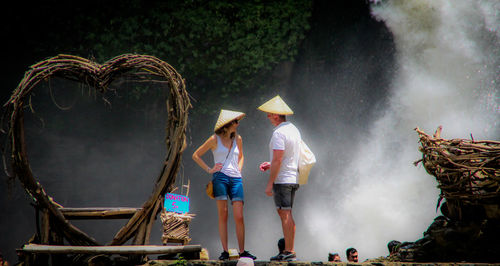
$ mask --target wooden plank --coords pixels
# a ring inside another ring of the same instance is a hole
[[[80,219],[128,219],[132,217],[137,211],[141,210],[141,208],[128,208],[119,207],[115,208],[59,208],[59,209],[67,219],[71,220]]]
[[[29,244],[24,245],[23,250],[29,253],[37,253],[60,254],[163,254],[182,253],[201,252],[201,245],[170,246],[156,245],[135,245],[113,246],[66,246],[50,245]]]

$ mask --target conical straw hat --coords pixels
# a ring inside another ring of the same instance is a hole
[[[282,99],[279,95],[278,95],[273,98],[265,103],[258,107],[258,109],[264,112],[283,115],[291,115],[294,113],[293,112],[290,108]]]
[[[228,110],[221,109],[218,119],[214,128],[214,131],[216,131],[228,123],[236,119],[239,120],[241,120],[245,115],[246,114],[241,112]]]

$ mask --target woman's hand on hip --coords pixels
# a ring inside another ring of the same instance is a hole
[[[216,163],[213,168],[212,167],[209,171],[210,174],[212,174],[221,170],[223,166],[222,163]]]

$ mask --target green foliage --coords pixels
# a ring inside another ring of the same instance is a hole
[[[177,266],[186,266],[188,264],[186,259],[181,256],[180,255],[179,259],[178,259],[173,263],[172,263],[168,265]]]
[[[117,3],[113,15],[99,18],[80,18],[86,21],[93,30],[85,38],[86,46],[92,47],[92,52],[98,61],[103,61],[123,53],[141,53],[154,55],[169,63],[186,78],[188,89],[196,95],[203,95],[203,99],[226,99],[233,93],[247,91],[262,87],[258,82],[279,63],[285,61],[293,61],[298,52],[298,48],[310,26],[308,20],[311,15],[312,2],[307,0],[295,1],[291,0],[281,1],[211,1],[193,0],[191,1],[167,1],[147,4],[140,1],[129,1]]]

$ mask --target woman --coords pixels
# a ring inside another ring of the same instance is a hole
[[[216,200],[218,213],[218,223],[219,233],[223,250],[218,260],[229,260],[227,228],[228,210],[228,198],[232,200],[233,212],[236,229],[236,233],[240,252],[239,256],[251,258],[254,260],[257,258],[244,249],[245,235],[243,208],[244,193],[243,188],[241,171],[244,160],[242,141],[242,137],[236,133],[239,122],[245,115],[244,113],[226,110],[221,110],[220,114],[214,129],[215,134],[209,137],[194,153],[192,157],[195,162],[203,169],[210,174],[212,174],[214,196]],[[214,159],[214,167],[208,166],[201,158],[209,149],[212,151]]]

